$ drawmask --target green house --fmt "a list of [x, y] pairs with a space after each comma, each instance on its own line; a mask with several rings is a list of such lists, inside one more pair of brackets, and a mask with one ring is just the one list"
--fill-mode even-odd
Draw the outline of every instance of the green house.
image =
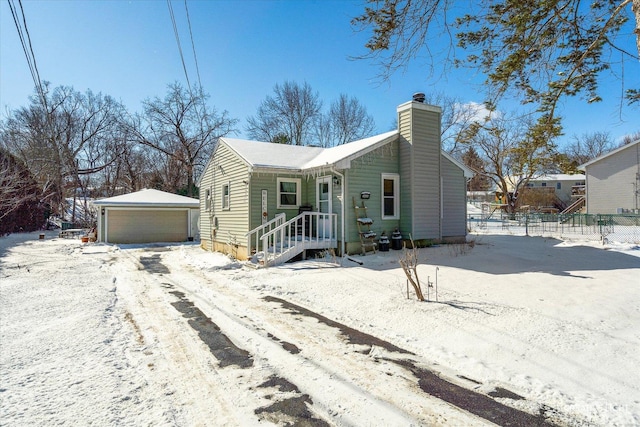
[[221, 138], [200, 180], [200, 235], [203, 249], [228, 253], [242, 260], [251, 258], [266, 265], [281, 263], [310, 249], [334, 249], [337, 254], [363, 253], [386, 247], [385, 234], [394, 247], [400, 238], [434, 242], [463, 240], [466, 236], [466, 181], [473, 175], [470, 170], [441, 150], [441, 108], [413, 100], [397, 107], [399, 129], [331, 148], [295, 146], [227, 138]]

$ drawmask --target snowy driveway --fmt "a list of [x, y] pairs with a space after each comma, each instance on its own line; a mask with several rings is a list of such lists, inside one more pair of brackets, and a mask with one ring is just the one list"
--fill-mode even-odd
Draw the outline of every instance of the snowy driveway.
[[[638, 366], [640, 258], [626, 254], [581, 247], [545, 253], [555, 247], [540, 239], [501, 268], [486, 265], [485, 250], [495, 259], [497, 246], [487, 241], [468, 253], [434, 248], [426, 257], [440, 264], [439, 304], [418, 303], [403, 297], [404, 285], [394, 252], [364, 257], [365, 267], [338, 267], [326, 262], [308, 262], [260, 271], [247, 270], [216, 254], [205, 253], [196, 246], [148, 247], [92, 245], [61, 239], [38, 240], [34, 234], [0, 239], [0, 343], [0, 422], [4, 425], [46, 424], [155, 425], [241, 425], [301, 423], [308, 425], [486, 425], [489, 420], [502, 425], [529, 425], [547, 422], [574, 425], [625, 425], [639, 422]], [[593, 271], [574, 263], [564, 270], [546, 259], [573, 251], [580, 256], [598, 254], [609, 258], [607, 272]], [[500, 285], [502, 279], [514, 274], [521, 280], [508, 286]], [[616, 364], [612, 370], [592, 364], [600, 358], [601, 364]], [[532, 273], [520, 272], [526, 259]], [[423, 280], [435, 271], [425, 266]], [[549, 268], [535, 262], [541, 256]], [[545, 275], [528, 280], [527, 274]], [[522, 288], [536, 282], [537, 289]], [[599, 293], [607, 283], [607, 293]]]

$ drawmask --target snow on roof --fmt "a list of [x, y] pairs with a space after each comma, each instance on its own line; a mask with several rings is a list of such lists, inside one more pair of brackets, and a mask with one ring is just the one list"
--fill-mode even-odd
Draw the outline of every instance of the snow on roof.
[[174, 207], [191, 207], [198, 208], [200, 203], [198, 199], [183, 196], [153, 189], [144, 189], [139, 191], [118, 196], [103, 199], [95, 201], [93, 205], [105, 206], [151, 206]]
[[220, 139], [231, 148], [251, 166], [255, 168], [266, 168], [289, 169], [299, 171], [332, 165], [342, 160], [363, 154], [389, 142], [398, 134], [396, 130], [330, 148], [296, 146], [229, 138]]
[[547, 174], [545, 175], [531, 177], [530, 181], [568, 181], [581, 180], [585, 180], [585, 174]]
[[392, 131], [366, 138], [348, 143], [325, 149], [313, 159], [304, 165], [305, 169], [315, 168], [335, 164], [342, 160], [348, 159], [360, 156], [377, 148], [391, 141], [398, 135], [398, 130]]
[[255, 168], [277, 168], [299, 170], [305, 163], [310, 161], [325, 149], [318, 147], [297, 146], [285, 144], [277, 144], [265, 142], [247, 140], [228, 138], [224, 137], [219, 140], [225, 143], [241, 157], [251, 166]]

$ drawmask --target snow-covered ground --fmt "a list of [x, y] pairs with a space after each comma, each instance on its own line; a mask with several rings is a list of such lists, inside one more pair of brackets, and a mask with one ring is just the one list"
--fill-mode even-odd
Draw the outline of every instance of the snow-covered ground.
[[[75, 425], [227, 425], [286, 424], [297, 413], [313, 425], [449, 425], [486, 425], [488, 420], [425, 393], [415, 373], [418, 368], [435, 372], [445, 380], [486, 397], [504, 389], [516, 394], [490, 399], [561, 425], [640, 425], [640, 246], [563, 241], [547, 238], [492, 234], [470, 235], [470, 245], [446, 245], [419, 250], [422, 285], [431, 280], [430, 302], [417, 302], [412, 294], [408, 299], [405, 277], [397, 262], [402, 251], [381, 252], [353, 258], [364, 264], [328, 258], [298, 262], [267, 269], [251, 269], [220, 254], [205, 252], [197, 244], [116, 246], [61, 239], [53, 231], [40, 241], [37, 233], [0, 237], [0, 424], [10, 426], [66, 424]], [[348, 333], [333, 321], [385, 341], [370, 344], [347, 339]], [[411, 353], [396, 352], [385, 342]], [[402, 365], [408, 359], [415, 370]], [[302, 307], [318, 314], [311, 317]]]

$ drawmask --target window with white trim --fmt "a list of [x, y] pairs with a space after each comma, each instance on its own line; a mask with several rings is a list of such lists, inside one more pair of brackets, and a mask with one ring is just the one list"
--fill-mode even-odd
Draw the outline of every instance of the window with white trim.
[[382, 174], [381, 180], [382, 190], [382, 219], [398, 219], [399, 217], [400, 204], [399, 195], [399, 174]]
[[300, 203], [301, 195], [301, 178], [277, 178], [277, 208], [298, 208]]
[[230, 209], [230, 183], [227, 183], [222, 185], [222, 208], [227, 210]]
[[211, 210], [212, 201], [211, 196], [211, 191], [210, 189], [206, 189], [205, 194], [205, 209], [207, 210]]

